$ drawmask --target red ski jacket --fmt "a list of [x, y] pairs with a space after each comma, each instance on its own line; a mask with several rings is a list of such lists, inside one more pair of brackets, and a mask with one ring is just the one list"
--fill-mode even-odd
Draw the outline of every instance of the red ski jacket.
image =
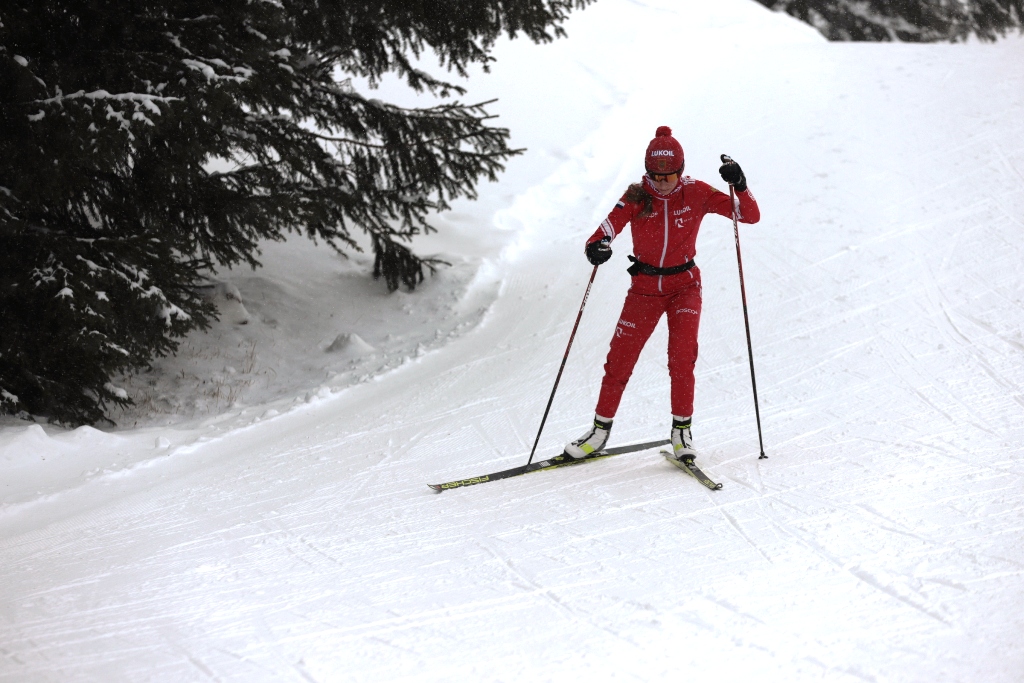
[[[660, 195], [645, 176], [642, 185], [632, 185], [589, 239], [586, 244], [608, 237], [613, 240], [623, 230], [627, 223], [631, 224], [635, 258], [646, 264], [660, 268], [668, 268], [685, 264], [694, 258], [696, 237], [703, 218], [708, 212], [731, 218], [730, 196], [701, 181], [685, 175], [669, 195]], [[672, 275], [634, 275], [631, 290], [643, 294], [659, 294], [673, 292], [699, 279], [699, 269], [692, 269]], [[759, 222], [760, 217], [759, 208], [750, 190], [737, 194], [737, 217], [740, 222], [751, 224]]]

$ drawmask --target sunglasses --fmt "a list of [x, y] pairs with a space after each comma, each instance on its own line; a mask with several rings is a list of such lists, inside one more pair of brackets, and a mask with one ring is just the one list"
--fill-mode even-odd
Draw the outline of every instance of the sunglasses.
[[647, 175], [650, 179], [657, 182], [661, 182], [673, 180], [678, 179], [680, 171], [676, 171], [676, 172], [664, 174], [656, 173], [652, 172], [648, 172]]

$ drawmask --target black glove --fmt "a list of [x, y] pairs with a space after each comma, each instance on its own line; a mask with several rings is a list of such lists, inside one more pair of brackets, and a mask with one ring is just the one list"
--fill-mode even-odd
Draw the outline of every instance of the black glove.
[[718, 170], [723, 180], [734, 187], [737, 193], [744, 192], [747, 188], [747, 183], [741, 167], [736, 162], [726, 155], [722, 153], [721, 158], [723, 165]]
[[586, 246], [586, 254], [587, 258], [592, 265], [598, 266], [608, 261], [612, 255], [612, 249], [609, 247], [611, 239], [606, 237], [598, 241], [592, 242]]

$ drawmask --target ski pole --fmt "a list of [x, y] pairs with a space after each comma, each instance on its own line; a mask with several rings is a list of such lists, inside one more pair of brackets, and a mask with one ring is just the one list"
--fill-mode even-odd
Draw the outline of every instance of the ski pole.
[[758, 431], [760, 450], [759, 459], [767, 459], [764, 449], [757, 394], [756, 383], [748, 311], [745, 290], [737, 217], [734, 186], [730, 183], [730, 196], [738, 265], [741, 294], [748, 350], [748, 354], [755, 407], [755, 413]]
[[528, 460], [527, 465], [531, 464], [544, 427], [561, 377], [576, 333], [599, 266], [595, 265], [591, 274], [581, 306], [558, 372], [534, 443]]

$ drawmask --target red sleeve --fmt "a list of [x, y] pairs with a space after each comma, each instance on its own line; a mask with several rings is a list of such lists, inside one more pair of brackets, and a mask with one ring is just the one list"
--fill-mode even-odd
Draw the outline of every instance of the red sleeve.
[[587, 239], [587, 245], [607, 237], [613, 241], [616, 237], [632, 219], [640, 209], [639, 204], [628, 202], [624, 194], [612, 210], [594, 233]]
[[[760, 219], [760, 212], [756, 201], [749, 189], [736, 194], [738, 206], [737, 217], [739, 222], [750, 224], [757, 223]], [[713, 213], [732, 219], [732, 211], [729, 194], [708, 186], [710, 193], [705, 202], [705, 213]]]

